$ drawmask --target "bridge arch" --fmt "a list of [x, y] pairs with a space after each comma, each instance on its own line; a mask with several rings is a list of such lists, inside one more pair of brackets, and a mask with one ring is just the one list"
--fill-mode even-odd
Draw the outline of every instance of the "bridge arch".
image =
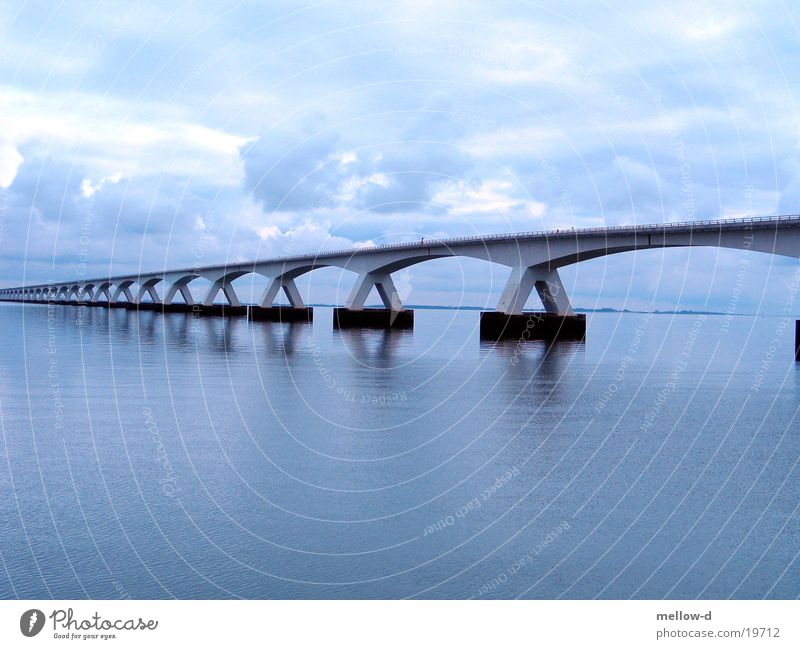
[[78, 299], [81, 301], [88, 297], [88, 301], [92, 301], [94, 291], [95, 283], [88, 283], [81, 286], [79, 290], [79, 295]]
[[139, 304], [142, 302], [145, 295], [148, 295], [154, 303], [160, 303], [161, 301], [160, 297], [156, 288], [157, 285], [164, 280], [164, 276], [154, 276], [139, 282], [139, 288], [133, 301], [134, 303]]
[[105, 295], [105, 301], [110, 302], [111, 300], [111, 295], [110, 291], [113, 285], [111, 281], [99, 282], [97, 289], [91, 301], [97, 303], [101, 302], [101, 297]]
[[268, 279], [268, 283], [259, 299], [259, 305], [266, 308], [273, 305], [279, 293], [283, 292], [293, 308], [304, 308], [305, 304], [295, 280], [300, 277], [318, 269], [337, 266], [345, 270], [353, 270], [343, 265], [320, 262], [315, 260], [309, 263], [304, 263], [282, 268], [276, 273], [274, 269], [271, 272], [257, 268], [253, 272]]
[[128, 302], [133, 303], [134, 301], [134, 297], [131, 291], [131, 287], [136, 281], [132, 279], [124, 279], [116, 282], [116, 288], [113, 290], [110, 302], [114, 303], [119, 301], [121, 296], [124, 296]]
[[192, 272], [170, 277], [166, 277], [164, 281], [167, 286], [164, 296], [164, 303], [169, 304], [173, 303], [175, 297], [180, 294], [186, 304], [190, 305], [194, 304], [194, 299], [189, 286], [190, 283], [198, 279], [203, 279], [200, 274]]

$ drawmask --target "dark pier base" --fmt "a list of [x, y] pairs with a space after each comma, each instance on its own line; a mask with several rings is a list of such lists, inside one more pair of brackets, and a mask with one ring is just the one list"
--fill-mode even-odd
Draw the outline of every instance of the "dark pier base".
[[796, 320], [795, 343], [795, 360], [800, 362], [800, 320]]
[[527, 312], [520, 315], [509, 315], [499, 312], [482, 312], [480, 322], [480, 338], [487, 340], [518, 339], [545, 340], [584, 340], [586, 332], [586, 316], [582, 314], [567, 316], [543, 312]]
[[202, 305], [180, 305], [186, 307], [185, 311], [199, 314], [205, 316], [221, 316], [225, 317], [232, 316], [247, 316], [247, 306], [215, 305], [210, 306]]
[[234, 306], [218, 304], [210, 305], [177, 303], [167, 304], [148, 302], [143, 302], [138, 304], [125, 302], [126, 303], [115, 303], [114, 306], [119, 306], [130, 310], [149, 311], [156, 311], [164, 313], [192, 313], [205, 316], [243, 316], [247, 314], [247, 306]]
[[156, 310], [156, 309], [164, 306], [164, 305], [153, 303], [142, 303], [138, 304], [130, 302], [126, 302], [128, 303], [124, 303], [124, 308], [131, 310]]
[[374, 309], [352, 310], [344, 308], [334, 308], [334, 328], [371, 328], [394, 329], [413, 329], [414, 315], [414, 310], [394, 311], [387, 309]]
[[313, 308], [309, 307], [296, 308], [289, 306], [275, 306], [271, 307], [249, 306], [247, 315], [250, 320], [280, 322], [313, 322]]

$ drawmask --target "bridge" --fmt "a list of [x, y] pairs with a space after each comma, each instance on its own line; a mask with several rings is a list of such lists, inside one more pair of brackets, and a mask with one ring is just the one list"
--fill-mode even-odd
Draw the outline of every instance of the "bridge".
[[[413, 311], [405, 309], [391, 275], [405, 268], [434, 259], [459, 256], [479, 259], [510, 267], [510, 274], [495, 311], [481, 313], [481, 333], [487, 337], [517, 336], [582, 338], [585, 332], [585, 317], [575, 314], [558, 272], [561, 267], [611, 254], [641, 250], [693, 246], [720, 247], [755, 251], [796, 258], [800, 258], [800, 215], [794, 215], [557, 230], [438, 239], [350, 249], [243, 262], [154, 271], [0, 289], [0, 300], [194, 312], [209, 315], [247, 315], [253, 319], [310, 320], [314, 311], [305, 305], [295, 280], [306, 273], [322, 267], [340, 267], [358, 275], [344, 308], [334, 309], [336, 326], [413, 327]], [[231, 282], [252, 272], [270, 280], [257, 306], [243, 306]], [[200, 277], [211, 283], [201, 302], [195, 303], [189, 285]], [[539, 313], [522, 313], [526, 302], [535, 289], [545, 309]], [[385, 308], [365, 309], [365, 301], [375, 287]], [[282, 290], [291, 306], [277, 308], [273, 303]], [[221, 293], [223, 304], [216, 303]]]

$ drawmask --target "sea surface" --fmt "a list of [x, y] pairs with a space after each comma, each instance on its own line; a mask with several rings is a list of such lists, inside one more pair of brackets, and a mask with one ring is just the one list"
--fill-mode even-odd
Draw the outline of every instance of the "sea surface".
[[589, 314], [586, 343], [480, 343], [477, 311], [417, 310], [414, 331], [333, 330], [331, 309], [317, 307], [313, 326], [109, 309], [2, 303], [0, 307], [0, 598], [795, 598], [800, 596], [800, 425], [800, 364], [794, 363], [794, 318], [698, 315]]

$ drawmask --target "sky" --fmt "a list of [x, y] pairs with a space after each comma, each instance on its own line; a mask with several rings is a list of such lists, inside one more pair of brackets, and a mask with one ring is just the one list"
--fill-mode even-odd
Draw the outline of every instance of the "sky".
[[[266, 2], [2, 2], [0, 17], [0, 286], [227, 262], [407, 240], [545, 229], [799, 213], [800, 7], [785, 1], [735, 2]], [[560, 272], [576, 307], [650, 309], [703, 308], [782, 314], [798, 265], [797, 260], [744, 251], [698, 248], [619, 254], [570, 266]], [[509, 270], [478, 260], [456, 258], [423, 263], [397, 274], [396, 283], [406, 303], [495, 306]], [[300, 287], [309, 303], [343, 302], [355, 278], [345, 270], [321, 269], [301, 278]], [[237, 280], [237, 290], [248, 300], [260, 286], [250, 276]]]

